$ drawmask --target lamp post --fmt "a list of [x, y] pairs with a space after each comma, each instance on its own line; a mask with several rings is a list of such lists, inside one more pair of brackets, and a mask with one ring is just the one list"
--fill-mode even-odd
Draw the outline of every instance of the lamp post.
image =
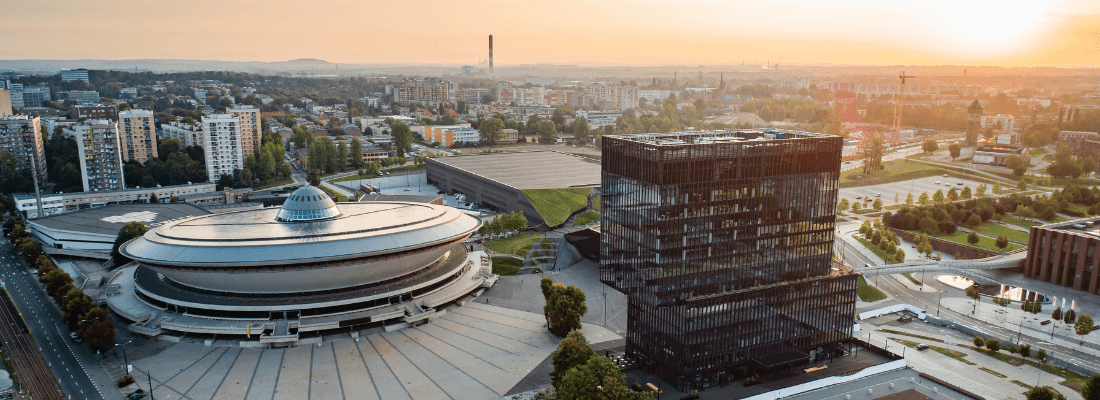
[[938, 317], [939, 315], [942, 302], [942, 293], [945, 291], [938, 291], [937, 302], [937, 312], [936, 316]]
[[125, 349], [125, 346], [133, 341], [134, 340], [131, 340], [124, 343], [114, 345], [117, 346], [122, 346], [122, 348], [124, 359], [124, 369], [127, 374], [129, 374], [129, 369], [128, 358], [127, 353]]

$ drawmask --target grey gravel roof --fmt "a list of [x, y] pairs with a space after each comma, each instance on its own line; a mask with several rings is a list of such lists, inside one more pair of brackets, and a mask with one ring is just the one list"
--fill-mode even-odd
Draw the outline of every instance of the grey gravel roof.
[[518, 189], [554, 189], [558, 188], [599, 186], [601, 182], [601, 166], [600, 161], [554, 151], [533, 151], [517, 153], [493, 153], [493, 154], [435, 158], [429, 159], [428, 169], [432, 167], [432, 162], [438, 162], [500, 183]]
[[161, 204], [157, 203], [128, 203], [64, 213], [30, 220], [31, 224], [36, 224], [49, 229], [70, 231], [104, 235], [116, 235], [121, 228], [128, 222], [137, 220], [142, 222], [148, 227], [152, 228], [169, 221], [195, 216], [210, 215], [210, 212], [190, 204], [178, 203]]

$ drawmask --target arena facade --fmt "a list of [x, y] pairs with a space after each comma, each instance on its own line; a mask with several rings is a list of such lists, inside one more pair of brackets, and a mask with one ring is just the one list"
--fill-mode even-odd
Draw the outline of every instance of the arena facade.
[[135, 261], [120, 268], [107, 283], [107, 301], [112, 310], [132, 322], [130, 330], [148, 336], [212, 335], [222, 338], [235, 337], [264, 345], [290, 345], [326, 332], [344, 332], [371, 325], [393, 328], [421, 324], [442, 313], [439, 307], [496, 282], [488, 255], [470, 251], [463, 242], [480, 227], [481, 221], [449, 206], [404, 202], [335, 203], [317, 187], [306, 186], [295, 191], [282, 206], [192, 217], [166, 223], [123, 245], [119, 252]]

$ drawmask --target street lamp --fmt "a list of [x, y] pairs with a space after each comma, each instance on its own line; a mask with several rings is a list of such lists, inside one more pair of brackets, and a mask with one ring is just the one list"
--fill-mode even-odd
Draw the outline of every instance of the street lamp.
[[125, 350], [125, 345], [126, 345], [132, 342], [134, 340], [131, 340], [124, 343], [114, 345], [117, 346], [122, 346], [123, 353], [124, 359], [124, 366], [123, 366], [126, 373], [129, 374], [129, 368], [127, 352]]
[[1026, 316], [1021, 318], [1021, 322], [1019, 326], [1018, 333], [1017, 342], [1017, 346], [1021, 345], [1020, 344], [1022, 333], [1022, 325], [1026, 320]]

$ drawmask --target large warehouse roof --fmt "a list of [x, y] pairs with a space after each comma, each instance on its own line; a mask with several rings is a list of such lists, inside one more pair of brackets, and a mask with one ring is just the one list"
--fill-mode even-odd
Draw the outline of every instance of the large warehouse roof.
[[60, 231], [68, 231], [115, 236], [127, 222], [138, 221], [142, 222], [151, 229], [169, 221], [190, 217], [211, 214], [209, 212], [193, 205], [180, 203], [169, 204], [149, 203], [129, 203], [54, 215], [30, 220], [31, 223], [48, 229]]
[[547, 189], [577, 187], [591, 187], [600, 185], [601, 168], [600, 161], [553, 151], [534, 151], [518, 153], [496, 153], [485, 155], [434, 158], [429, 160], [469, 172], [517, 189]]

